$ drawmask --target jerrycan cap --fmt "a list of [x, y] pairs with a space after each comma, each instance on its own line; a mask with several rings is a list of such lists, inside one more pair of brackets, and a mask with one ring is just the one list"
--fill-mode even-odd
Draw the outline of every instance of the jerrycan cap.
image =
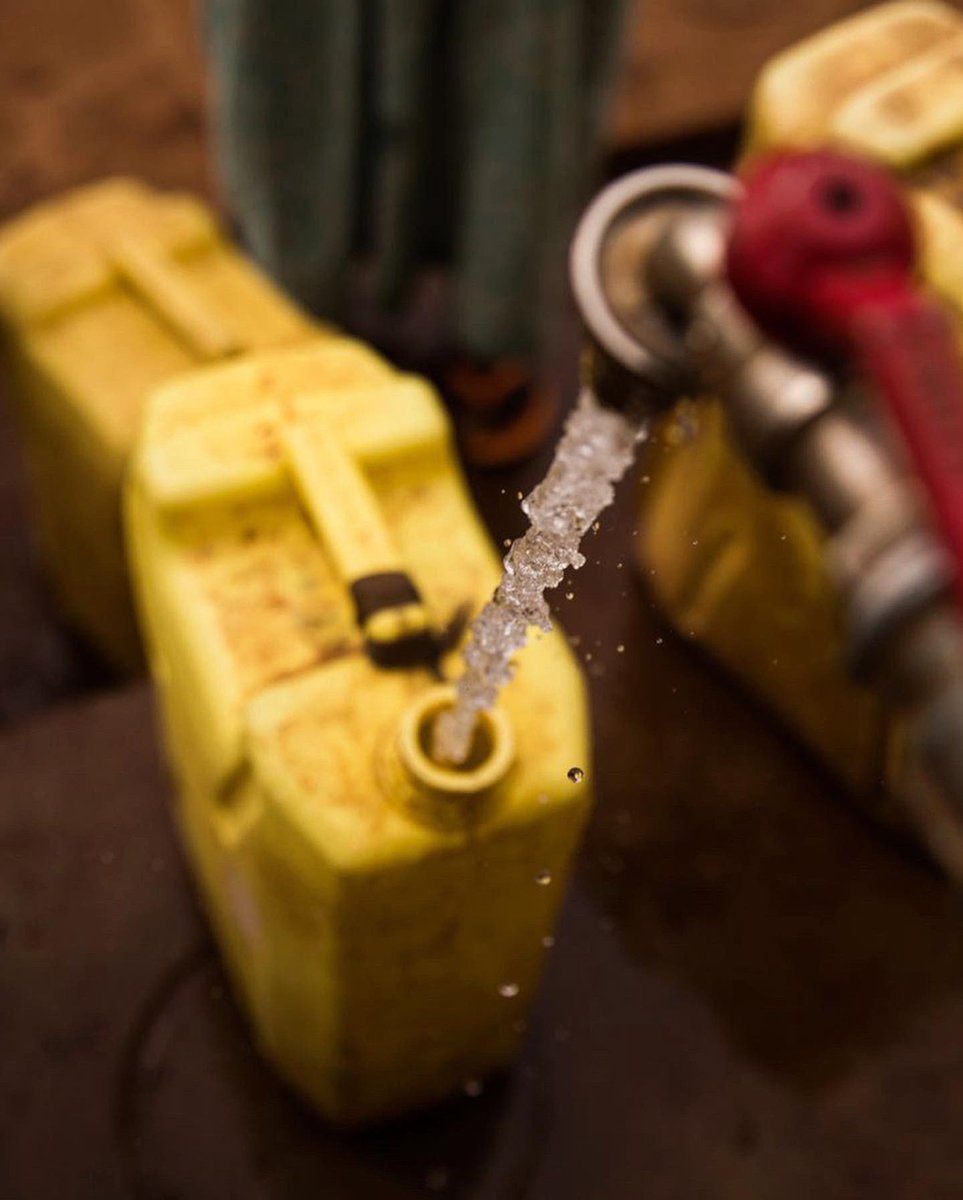
[[514, 764], [516, 748], [512, 726], [504, 712], [499, 708], [479, 713], [471, 750], [465, 763], [457, 766], [439, 762], [430, 754], [431, 736], [436, 717], [454, 704], [456, 690], [450, 685], [439, 685], [424, 692], [405, 710], [398, 728], [396, 746], [399, 759], [414, 788], [406, 798], [405, 808], [417, 819], [437, 827], [462, 828], [475, 823], [490, 807], [484, 801], [489, 799], [506, 777]]

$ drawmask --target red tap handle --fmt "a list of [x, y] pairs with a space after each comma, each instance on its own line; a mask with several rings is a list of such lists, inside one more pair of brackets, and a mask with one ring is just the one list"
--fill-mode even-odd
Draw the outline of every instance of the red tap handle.
[[829, 151], [777, 154], [758, 162], [746, 177], [744, 194], [734, 210], [727, 264], [730, 281], [740, 300], [762, 329], [793, 350], [809, 355], [851, 358], [874, 385], [904, 439], [931, 500], [934, 513], [954, 561], [958, 596], [963, 604], [963, 369], [954, 328], [941, 306], [920, 288], [916, 276], [916, 247], [912, 220], [900, 187], [885, 171], [865, 161]]

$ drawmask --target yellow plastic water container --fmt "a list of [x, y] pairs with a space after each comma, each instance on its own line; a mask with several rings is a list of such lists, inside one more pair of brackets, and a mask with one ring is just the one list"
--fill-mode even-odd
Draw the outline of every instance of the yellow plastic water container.
[[121, 670], [135, 669], [142, 661], [122, 552], [120, 482], [138, 428], [144, 397], [152, 387], [197, 364], [318, 336], [318, 328], [226, 241], [207, 207], [187, 195], [159, 193], [136, 181], [113, 178], [40, 205], [0, 228], [0, 316], [10, 388], [26, 451], [37, 537], [44, 565], [66, 617]]
[[[805, 503], [773, 494], [753, 475], [729, 440], [722, 408], [711, 403], [695, 422], [693, 437], [677, 419], [668, 420], [653, 451], [649, 484], [642, 489], [641, 559], [644, 573], [673, 624], [698, 641], [765, 700], [834, 771], [858, 793], [867, 796], [880, 787], [898, 756], [898, 730], [873, 694], [847, 680], [843, 666], [845, 649], [837, 598], [823, 565], [821, 532]], [[751, 106], [747, 152], [831, 144], [867, 155], [902, 173], [913, 190], [921, 227], [926, 275], [963, 316], [963, 15], [932, 0], [901, 0], [857, 14], [779, 55], [762, 71]]]
[[459, 669], [453, 646], [500, 578], [500, 565], [468, 497], [441, 404], [424, 381], [395, 372], [369, 350], [342, 338], [201, 370], [153, 393], [126, 489], [128, 545], [169, 752], [179, 787], [178, 816], [203, 897], [236, 987], [265, 1056], [328, 1117], [346, 1125], [381, 1118], [439, 1099], [510, 1060], [517, 1047], [589, 804], [588, 782], [569, 779], [570, 768], [589, 765], [584, 682], [564, 638], [556, 632], [530, 642], [498, 708], [483, 722], [465, 768], [440, 767], [427, 753], [433, 719], [452, 697], [441, 676]]

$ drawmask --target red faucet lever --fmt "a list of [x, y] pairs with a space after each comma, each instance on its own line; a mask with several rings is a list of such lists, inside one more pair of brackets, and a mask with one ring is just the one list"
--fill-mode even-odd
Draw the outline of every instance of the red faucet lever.
[[963, 368], [952, 323], [938, 303], [921, 288], [916, 276], [916, 245], [912, 220], [901, 188], [887, 173], [871, 163], [832, 151], [775, 154], [755, 163], [745, 178], [745, 192], [734, 209], [727, 264], [730, 281], [742, 304], [763, 330], [796, 352], [811, 356], [855, 359], [857, 366], [871, 380], [903, 437], [930, 496], [934, 512], [954, 561], [958, 597], [963, 604]]

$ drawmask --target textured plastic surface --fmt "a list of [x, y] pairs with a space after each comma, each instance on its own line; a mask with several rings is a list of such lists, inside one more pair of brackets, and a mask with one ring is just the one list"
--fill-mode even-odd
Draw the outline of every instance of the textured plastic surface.
[[[435, 682], [427, 669], [382, 670], [366, 654], [349, 593], [354, 571], [403, 566], [413, 580], [435, 627], [445, 627], [464, 604], [476, 610], [498, 582], [499, 566], [455, 463], [447, 418], [427, 384], [397, 373], [356, 343], [328, 341], [197, 373], [160, 390], [153, 399], [127, 488], [129, 544], [170, 754], [180, 786], [180, 823], [224, 955], [266, 1057], [331, 1119], [352, 1124], [400, 1112], [458, 1090], [468, 1080], [506, 1063], [514, 1055], [589, 801], [588, 783], [571, 783], [566, 772], [589, 762], [587, 720], [581, 675], [560, 632], [537, 638], [523, 651], [501, 707], [514, 735], [512, 768], [461, 827], [405, 768], [397, 750], [406, 714]], [[331, 531], [340, 510], [361, 533], [359, 559]], [[326, 472], [326, 453], [310, 454], [332, 437], [340, 445], [338, 472]]]
[[0, 229], [0, 312], [9, 374], [30, 474], [36, 531], [44, 563], [65, 614], [120, 670], [137, 668], [142, 657], [126, 580], [119, 515], [121, 478], [137, 431], [144, 397], [150, 388], [199, 363], [318, 336], [318, 329], [224, 239], [208, 209], [190, 196], [158, 193], [132, 180], [114, 179], [86, 187], [34, 208]]

